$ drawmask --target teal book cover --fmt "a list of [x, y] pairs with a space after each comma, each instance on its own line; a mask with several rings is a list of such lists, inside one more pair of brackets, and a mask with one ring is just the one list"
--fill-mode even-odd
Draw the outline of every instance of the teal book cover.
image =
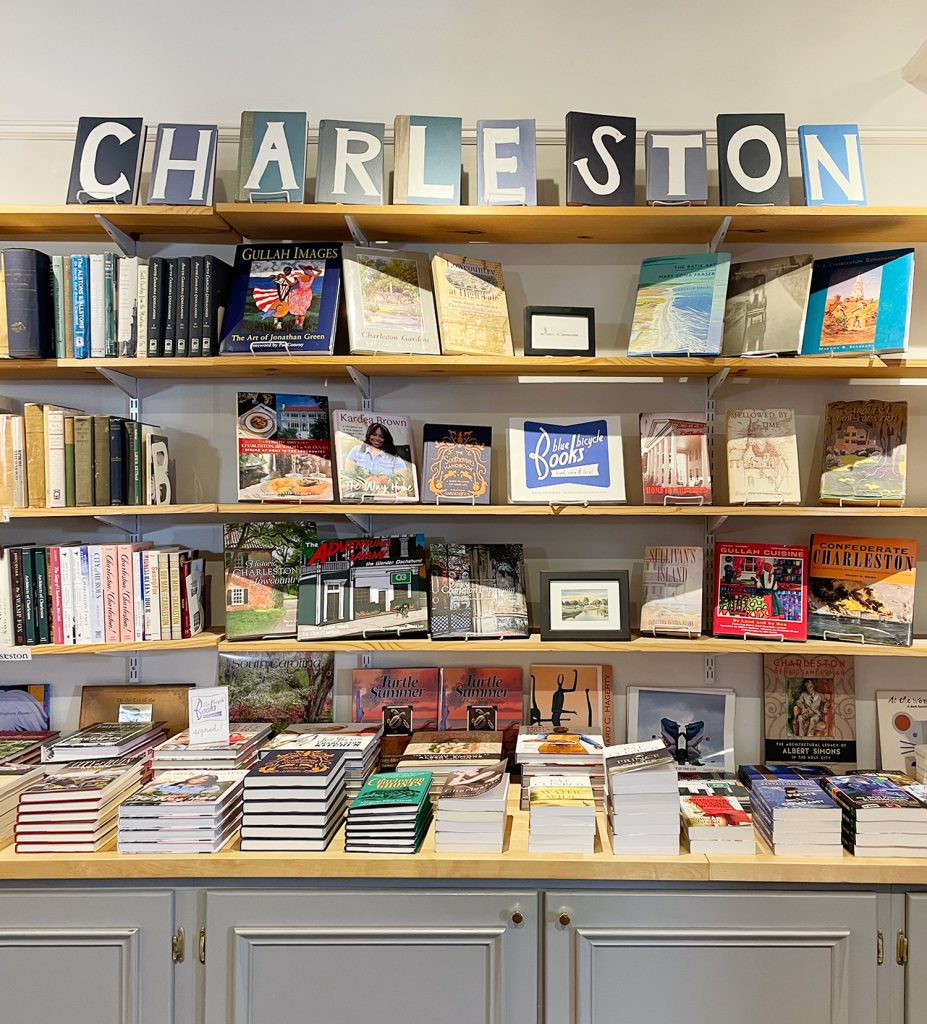
[[730, 255], [723, 253], [698, 253], [645, 259], [642, 264], [628, 350], [629, 356], [712, 356], [720, 354], [724, 320], [725, 303], [730, 267]]
[[370, 776], [351, 805], [350, 810], [360, 810], [391, 809], [399, 807], [420, 807], [427, 801], [432, 779], [432, 772], [427, 771], [404, 773], [378, 773]]
[[304, 112], [268, 112], [244, 111], [241, 119], [237, 201], [242, 202], [303, 202], [305, 193], [305, 177], [308, 134], [308, 115]]
[[842, 256], [814, 261], [810, 296], [801, 351], [803, 355], [874, 353], [903, 353], [907, 350], [914, 269], [914, 249], [908, 248]]

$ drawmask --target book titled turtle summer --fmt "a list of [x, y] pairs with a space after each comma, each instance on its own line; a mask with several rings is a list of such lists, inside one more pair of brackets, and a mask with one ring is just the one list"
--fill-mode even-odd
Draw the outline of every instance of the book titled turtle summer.
[[341, 243], [294, 242], [286, 244], [245, 244], [237, 247], [231, 290], [223, 326], [220, 354], [259, 354], [278, 353], [307, 355], [332, 352], [337, 321], [341, 276]]

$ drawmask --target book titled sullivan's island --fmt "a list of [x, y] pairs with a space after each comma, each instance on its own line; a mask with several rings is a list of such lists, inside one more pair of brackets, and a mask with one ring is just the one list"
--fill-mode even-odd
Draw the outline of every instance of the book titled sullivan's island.
[[702, 589], [704, 553], [700, 547], [676, 546], [647, 546], [644, 551], [643, 596], [640, 631], [644, 633], [695, 636], [700, 635], [702, 626]]
[[826, 410], [823, 468], [821, 478], [821, 500], [822, 504], [900, 506], [904, 504], [906, 484], [906, 462], [907, 402], [868, 401], [830, 402]]

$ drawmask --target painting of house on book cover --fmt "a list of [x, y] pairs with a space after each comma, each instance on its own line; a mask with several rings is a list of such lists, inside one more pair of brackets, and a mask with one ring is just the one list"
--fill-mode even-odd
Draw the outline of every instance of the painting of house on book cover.
[[906, 484], [906, 448], [907, 402], [868, 401], [834, 402], [827, 405], [825, 424], [824, 457], [821, 484], [821, 502], [827, 504], [882, 504], [897, 506], [904, 504]]
[[276, 733], [297, 723], [331, 722], [333, 716], [334, 654], [308, 651], [279, 653], [219, 653], [219, 684], [229, 686], [229, 722], [270, 722]]

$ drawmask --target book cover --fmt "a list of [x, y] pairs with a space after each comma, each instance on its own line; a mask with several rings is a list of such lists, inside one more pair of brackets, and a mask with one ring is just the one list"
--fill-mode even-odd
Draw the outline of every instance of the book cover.
[[[439, 810], [446, 801], [453, 800], [479, 801], [483, 798], [492, 798], [496, 796], [495, 789], [502, 793], [507, 771], [507, 760], [502, 760], [493, 765], [474, 768], [450, 773], [441, 792]], [[474, 811], [480, 811], [479, 806], [474, 806]]]
[[756, 355], [796, 355], [801, 351], [811, 281], [813, 257], [807, 253], [731, 264], [725, 305], [722, 355], [734, 357]]
[[383, 502], [417, 502], [419, 498], [418, 481], [414, 453], [412, 424], [408, 416], [337, 409], [334, 413], [335, 449], [338, 472], [339, 493], [342, 502], [378, 501]]
[[735, 695], [733, 690], [689, 688], [658, 688], [629, 686], [627, 694], [627, 728], [628, 742], [633, 743], [662, 739], [680, 768], [690, 771], [734, 771], [735, 763], [733, 744], [734, 736]]
[[172, 770], [161, 772], [149, 783], [122, 803], [120, 814], [142, 808], [187, 805], [207, 807], [216, 807], [231, 795], [233, 789], [240, 787], [247, 771], [235, 769], [216, 769], [209, 771], [197, 768]]
[[532, 206], [537, 205], [536, 123], [534, 119], [509, 119], [501, 120], [479, 119], [476, 125], [477, 149], [477, 205]]
[[147, 205], [160, 204], [199, 206], [212, 206], [216, 171], [216, 159], [218, 143], [218, 127], [214, 125], [173, 123], [161, 123], [157, 127]]
[[644, 550], [643, 581], [643, 599], [641, 608], [640, 631], [644, 633], [699, 636], [702, 628], [704, 550], [698, 547], [678, 546], [647, 546]]
[[355, 353], [426, 354], [439, 355], [440, 349], [428, 254], [402, 250], [361, 248], [346, 244], [343, 248], [343, 272], [350, 352]]
[[436, 762], [436, 770], [441, 771], [443, 762], [485, 762], [492, 763], [498, 759], [502, 749], [502, 737], [500, 732], [471, 730], [451, 732], [436, 730], [428, 730], [415, 733], [402, 755], [402, 762]]
[[801, 498], [798, 455], [794, 411], [790, 409], [730, 409], [727, 414], [727, 455], [729, 500], [731, 504], [800, 504]]
[[786, 121], [784, 113], [736, 113], [716, 115], [720, 202], [722, 206], [790, 205], [790, 197], [787, 154]]
[[644, 504], [712, 504], [712, 479], [707, 437], [707, 421], [704, 413], [671, 414], [667, 413], [642, 413], [640, 417], [641, 455]]
[[141, 167], [146, 133], [142, 118], [95, 117], [81, 116], [78, 123], [66, 201], [69, 204], [91, 204], [98, 203], [133, 204], [138, 200]]
[[442, 352], [447, 355], [490, 355], [513, 356], [513, 348], [502, 267], [499, 262], [438, 252], [432, 259], [432, 272]]
[[314, 722], [330, 722], [333, 716], [334, 654], [330, 652], [224, 652], [219, 653], [218, 684], [229, 686], [229, 722], [270, 722], [277, 732], [297, 723]]
[[908, 407], [906, 402], [867, 401], [829, 402], [826, 410], [820, 496], [822, 504], [902, 506], [905, 499], [907, 451], [906, 440]]
[[325, 541], [305, 549], [299, 577], [299, 595], [297, 613], [297, 639], [316, 640], [353, 636], [402, 636], [423, 634], [427, 627], [427, 600], [424, 535], [416, 534], [391, 537], [370, 537]]
[[648, 258], [642, 262], [628, 350], [630, 356], [715, 355], [720, 354], [730, 255], [722, 253], [697, 253], [688, 255]]
[[805, 764], [782, 765], [774, 764], [763, 764], [759, 765], [741, 765], [738, 772], [738, 776], [749, 790], [756, 783], [761, 781], [785, 783], [795, 780], [817, 780], [833, 774], [832, 770], [825, 765]]
[[383, 669], [355, 669], [352, 673], [352, 718], [354, 722], [370, 722], [382, 724], [385, 736], [407, 736], [418, 731], [435, 729], [437, 724], [440, 687], [440, 670], [436, 668], [400, 668]]
[[645, 131], [644, 144], [646, 175], [645, 197], [647, 205], [678, 205], [705, 206], [708, 200], [707, 147], [706, 132], [697, 130], [684, 130], [666, 131]]
[[238, 186], [236, 199], [240, 202], [303, 202], [305, 195], [305, 170], [308, 135], [308, 118], [306, 112], [243, 111], [241, 117], [238, 168]]
[[806, 605], [808, 593], [808, 549], [802, 546], [722, 542], [716, 545], [715, 578], [715, 596], [713, 620], [713, 635], [749, 638], [773, 638], [802, 641], [807, 639], [809, 627]]
[[512, 749], [518, 728], [524, 722], [524, 698], [523, 671], [521, 667], [470, 667], [446, 666], [441, 669], [441, 677], [438, 730], [463, 729], [478, 731], [512, 731]]
[[170, 760], [184, 756], [198, 758], [206, 751], [216, 751], [237, 756], [243, 755], [249, 748], [258, 746], [270, 733], [270, 726], [260, 723], [242, 723], [230, 731], [228, 743], [216, 742], [191, 745], [189, 731], [186, 729], [160, 744], [156, 749], [155, 756]]
[[405, 773], [377, 773], [370, 776], [351, 805], [350, 811], [387, 810], [404, 807], [423, 808], [428, 799], [432, 776], [430, 770]]
[[384, 200], [384, 145], [385, 123], [324, 119], [319, 122], [315, 190], [315, 203], [363, 204], [380, 205]]
[[608, 776], [669, 765], [675, 765], [675, 759], [661, 738], [647, 741], [608, 746], [604, 752], [605, 769]]
[[715, 828], [738, 828], [749, 829], [752, 837], [753, 820], [735, 798], [716, 795], [687, 795], [679, 797], [682, 820], [687, 829], [708, 827]]
[[574, 665], [533, 663], [529, 667], [529, 721], [531, 726], [540, 727], [549, 725], [553, 731], [565, 728], [586, 733], [601, 734], [607, 744], [613, 743], [612, 726], [613, 713], [612, 682], [612, 670], [610, 665]]
[[843, 807], [851, 811], [858, 811], [872, 808], [895, 809], [910, 809], [922, 811], [927, 823], [927, 807], [902, 787], [887, 777], [875, 775], [854, 775], [846, 774], [823, 778], [821, 784], [825, 791], [829, 794]]
[[280, 778], [287, 778], [293, 776], [308, 776], [322, 781], [342, 773], [345, 759], [344, 751], [337, 750], [278, 750], [269, 752], [259, 763], [248, 772], [245, 781], [245, 787], [249, 786], [249, 780]]
[[54, 356], [54, 311], [50, 286], [52, 279], [51, 262], [48, 256], [36, 250], [23, 248], [5, 248], [3, 252], [0, 283], [5, 293], [6, 318], [0, 329], [6, 329], [8, 336], [8, 356], [14, 359], [28, 359], [49, 358]]
[[798, 142], [801, 161], [804, 197], [806, 206], [867, 206], [867, 201], [858, 124], [822, 124], [818, 125], [799, 125], [798, 130]]
[[834, 811], [838, 806], [833, 799], [816, 780], [794, 780], [788, 784], [755, 782], [750, 791], [751, 796], [762, 809], [761, 816], [764, 820], [787, 817], [793, 812], [829, 810]]
[[876, 697], [881, 768], [887, 770], [903, 771], [913, 775], [915, 771], [915, 748], [927, 742], [927, 691], [877, 691]]
[[298, 520], [277, 522], [230, 523], [224, 526], [226, 635], [230, 640], [294, 636], [297, 629], [297, 601], [302, 552], [305, 547], [317, 543], [315, 523]]
[[900, 355], [907, 350], [914, 269], [914, 249], [898, 249], [836, 257], [814, 261], [808, 310], [801, 351], [803, 355], [870, 352]]
[[458, 117], [440, 117], [399, 114], [394, 119], [394, 147], [393, 204], [440, 205], [461, 205], [461, 167], [462, 119]]
[[331, 440], [327, 397], [267, 392], [237, 392], [238, 497], [240, 501], [319, 502], [333, 500]]
[[818, 762], [841, 768], [854, 767], [856, 762], [856, 705], [854, 665], [852, 657], [825, 655], [764, 655], [764, 685], [765, 759], [769, 762]]
[[917, 541], [908, 539], [872, 538], [815, 534], [812, 538], [808, 593], [808, 635], [815, 638], [897, 646], [910, 646], [913, 642], [914, 597], [917, 555]]
[[318, 353], [331, 354], [336, 330], [341, 278], [341, 243], [294, 242], [285, 244], [242, 245], [237, 247], [231, 287], [222, 327], [221, 354], [246, 353], [260, 354], [279, 353], [300, 355]]
[[489, 504], [490, 499], [492, 440], [492, 428], [488, 426], [475, 426], [432, 424], [426, 423], [423, 427], [423, 460], [421, 500], [425, 503]]
[[510, 417], [508, 430], [509, 498], [511, 502], [553, 503], [574, 502], [621, 502], [626, 501], [620, 420], [617, 415], [592, 415], [582, 417]]
[[566, 206], [617, 206], [634, 205], [637, 125], [634, 117], [570, 111], [565, 116], [566, 144]]

